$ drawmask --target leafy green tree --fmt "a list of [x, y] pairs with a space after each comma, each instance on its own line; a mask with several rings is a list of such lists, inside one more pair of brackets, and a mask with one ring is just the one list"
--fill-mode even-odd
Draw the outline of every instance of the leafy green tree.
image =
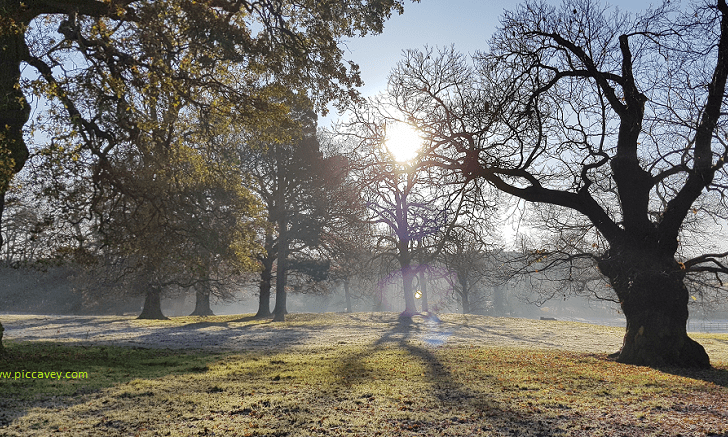
[[428, 152], [434, 165], [457, 170], [462, 182], [477, 179], [526, 202], [550, 204], [576, 212], [591, 228], [591, 254], [572, 253], [572, 259], [588, 256], [608, 280], [628, 321], [619, 362], [656, 366], [709, 367], [709, 358], [703, 347], [686, 335], [689, 294], [684, 282], [687, 275], [714, 274], [718, 279], [728, 272], [724, 265], [725, 252], [684, 250], [686, 218], [701, 211], [714, 217], [725, 217], [725, 111], [724, 106], [728, 65], [728, 7], [724, 0], [705, 3], [682, 10], [668, 2], [634, 17], [587, 0], [568, 0], [559, 6], [531, 1], [506, 14], [487, 51], [473, 56], [472, 63], [452, 50], [409, 51], [394, 73], [396, 106], [432, 140]]
[[[102, 163], [113, 148], [129, 143], [130, 138], [119, 137], [117, 127], [124, 124], [125, 112], [144, 111], [128, 99], [127, 86], [148, 77], [151, 71], [182, 100], [194, 101], [198, 96], [190, 91], [205, 86], [225, 96], [225, 109], [244, 117], [251, 125], [276, 121], [273, 113], [286, 113], [268, 104], [270, 95], [254, 86], [259, 76], [273, 76], [287, 88], [307, 90], [319, 110], [332, 100], [347, 101], [356, 96], [355, 87], [361, 84], [357, 65], [344, 61], [343, 50], [336, 45], [343, 37], [382, 32], [383, 23], [393, 11], [402, 13], [403, 5], [398, 0], [325, 2], [309, 0], [302, 3], [285, 1], [259, 2], [216, 0], [195, 1], [173, 0], [154, 2], [135, 0], [75, 0], [66, 2], [2, 0], [0, 6], [0, 46], [4, 55], [0, 69], [0, 218], [9, 179], [22, 168], [29, 154], [22, 131], [31, 114], [25, 95], [32, 87], [20, 77], [20, 69], [24, 63], [32, 66], [40, 75], [33, 88], [59, 105], [56, 110], [83, 140], [83, 146]], [[77, 85], [85, 81], [98, 81], [104, 94], [88, 96]], [[160, 48], [159, 54], [137, 48], [154, 44]], [[163, 59], [162, 52], [180, 54], [177, 59]]]
[[[316, 116], [310, 107], [306, 109], [293, 109], [291, 119], [294, 123], [288, 127], [282, 126], [277, 129], [287, 129], [287, 134], [275, 134], [269, 135], [265, 132], [257, 132], [247, 138], [241, 137], [240, 152], [244, 170], [252, 179], [251, 189], [256, 192], [267, 211], [268, 226], [265, 231], [264, 252], [260, 259], [262, 267], [257, 318], [270, 316], [269, 301], [275, 263], [276, 305], [272, 314], [276, 320], [284, 319], [286, 311], [286, 275], [291, 268], [287, 265], [294, 260], [302, 272], [313, 265], [313, 259], [306, 260], [308, 254], [317, 247], [327, 219], [328, 198], [326, 187], [337, 181], [330, 178], [326, 169], [328, 165], [320, 149], [316, 131]], [[267, 138], [284, 138], [288, 136], [288, 141], [268, 142]], [[302, 108], [308, 107], [305, 100], [296, 105]], [[298, 254], [298, 260], [293, 259], [293, 254]]]
[[[237, 109], [255, 110], [255, 100], [265, 101], [265, 97], [251, 93], [246, 84], [246, 75], [269, 74], [292, 89], [307, 89], [317, 108], [323, 110], [331, 100], [347, 101], [356, 95], [355, 87], [361, 84], [357, 65], [344, 61], [343, 52], [337, 45], [341, 38], [382, 31], [384, 22], [393, 11], [403, 12], [403, 3], [395, 0], [375, 1], [353, 0], [331, 3], [311, 1], [292, 3], [287, 1], [259, 2], [216, 0], [199, 1], [173, 0], [154, 2], [135, 0], [74, 0], [69, 2], [4, 0], [0, 4], [0, 46], [4, 50], [0, 84], [0, 127], [2, 150], [3, 193], [12, 175], [21, 169], [29, 154], [23, 136], [23, 127], [30, 117], [30, 107], [23, 93], [29, 91], [19, 72], [24, 62], [34, 67], [42, 77], [47, 95], [61, 101], [68, 121], [91, 137], [114, 141], [113, 132], [94, 111], [103, 109], [88, 106], [68, 92], [69, 76], [92, 77], [101, 73], [107, 77], [107, 99], [122, 98], [124, 85], [134, 80], [136, 69], [151, 69], [174, 85], [180, 95], [192, 100], [190, 84], [213, 86], [237, 97], [228, 103], [238, 105]], [[152, 53], [137, 50], [141, 44], [156, 44], [167, 50], [184, 48], [184, 55], [174, 63], [165, 63]], [[219, 81], [220, 74], [233, 65], [233, 72], [242, 79], [240, 88]], [[72, 60], [77, 61], [74, 68], [66, 68]]]
[[[213, 286], [221, 286], [246, 272], [256, 269], [257, 246], [254, 242], [258, 227], [256, 223], [257, 200], [243, 188], [236, 169], [222, 169], [209, 163], [200, 152], [182, 144], [168, 149], [168, 153], [161, 162], [156, 162], [153, 157], [124, 157], [124, 161], [115, 165], [108, 175], [121, 189], [101, 183], [102, 189], [109, 194], [95, 198], [94, 212], [98, 216], [100, 244], [106, 262], [99, 267], [109, 270], [106, 276], [116, 284], [144, 287], [135, 291], [147, 296], [141, 318], [161, 318], [160, 298], [165, 289], [172, 287], [194, 287], [209, 295]], [[139, 166], [119, 168], [130, 161], [139, 163]]]

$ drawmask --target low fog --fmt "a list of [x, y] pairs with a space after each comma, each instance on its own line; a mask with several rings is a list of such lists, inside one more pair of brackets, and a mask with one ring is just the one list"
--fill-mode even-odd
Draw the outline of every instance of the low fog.
[[[139, 316], [145, 300], [142, 296], [109, 295], [93, 298], [86, 294], [77, 280], [78, 273], [67, 265], [41, 268], [0, 267], [0, 306], [5, 314], [86, 315], [116, 315]], [[475, 304], [469, 314], [532, 319], [574, 321], [611, 326], [625, 327], [625, 320], [616, 302], [581, 296], [556, 297], [541, 303], [542, 296], [521, 281], [493, 287], [484, 287], [474, 291]], [[367, 285], [352, 288], [352, 312], [400, 312], [404, 310], [401, 286], [397, 281], [375, 281], [377, 289], [367, 289]], [[334, 284], [323, 292], [320, 288], [311, 292], [291, 290], [287, 301], [288, 313], [306, 313], [347, 312], [347, 306], [343, 286]], [[690, 308], [689, 332], [728, 332], [728, 307], [702, 303], [694, 299]], [[254, 314], [258, 307], [257, 284], [252, 283], [242, 286], [226, 300], [212, 298], [211, 307], [214, 315]], [[441, 279], [430, 282], [428, 296], [428, 311], [435, 314], [462, 313], [462, 305], [447, 282]], [[169, 317], [188, 316], [195, 310], [195, 292], [178, 290], [161, 299], [162, 312]], [[416, 300], [418, 310], [422, 311], [422, 297]], [[275, 305], [274, 296], [269, 304]], [[370, 285], [374, 281], [364, 281]]]

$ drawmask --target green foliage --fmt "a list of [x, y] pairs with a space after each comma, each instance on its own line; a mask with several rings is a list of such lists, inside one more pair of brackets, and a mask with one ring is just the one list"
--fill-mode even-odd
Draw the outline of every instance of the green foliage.
[[201, 281], [224, 281], [257, 268], [256, 259], [260, 248], [255, 242], [259, 211], [257, 200], [243, 187], [239, 169], [224, 159], [210, 160], [206, 155], [214, 152], [208, 149], [192, 147], [186, 143], [166, 144], [163, 159], [159, 160], [153, 151], [145, 154], [132, 151], [110, 165], [99, 184], [104, 195], [96, 200], [94, 211], [99, 218], [99, 231], [107, 255], [112, 254], [120, 260], [124, 270], [135, 269], [138, 277], [162, 287], [172, 284], [189, 286]]
[[[236, 268], [251, 269], [257, 247], [252, 241], [256, 213], [252, 197], [244, 190], [215, 182], [222, 174], [205, 171], [195, 153], [184, 148], [175, 122], [191, 107], [234, 120], [257, 132], [284, 123], [288, 109], [279, 96], [291, 90], [307, 96], [322, 113], [333, 99], [341, 103], [357, 99], [356, 87], [361, 84], [357, 65], [346, 61], [338, 44], [343, 37], [380, 31], [392, 11], [403, 12], [401, 0], [348, 0], [344, 2], [255, 2], [167, 0], [163, 1], [115, 1], [75, 0], [69, 6], [59, 2], [0, 0], [0, 48], [4, 54], [0, 69], [0, 193], [3, 197], [12, 176], [22, 168], [29, 153], [22, 134], [31, 110], [23, 94], [28, 91], [49, 101], [48, 110], [38, 119], [51, 143], [39, 146], [41, 156], [57, 158], [54, 167], [65, 167], [69, 162], [91, 164], [74, 173], [62, 175], [60, 190], [51, 193], [70, 200], [68, 188], [92, 173], [94, 184], [71, 188], [85, 206], [114, 206], [116, 212], [132, 206], [140, 214], [122, 242], [104, 242], [99, 245], [134, 252], [133, 240], [147, 237], [138, 230], [157, 227], [156, 236], [165, 235], [158, 227], [170, 223], [164, 213], [181, 209], [153, 203], [128, 203], [129, 198], [108, 193], [112, 185], [119, 193], [135, 191], [108, 178], [138, 176], [160, 195], [169, 195], [171, 186], [180, 189], [169, 199], [193, 204], [191, 191], [203, 187], [203, 196], [218, 196], [212, 203], [222, 207], [221, 195], [235, 206], [221, 209], [247, 223], [232, 227], [233, 236], [216, 234], [215, 230], [196, 237], [194, 251], [214, 240], [228, 239], [228, 247], [207, 248], [202, 269], [219, 264], [215, 256], [225, 256]], [[25, 62], [40, 74], [36, 80], [21, 80], [20, 67]], [[178, 243], [164, 246], [171, 254], [188, 253]], [[197, 207], [210, 207], [210, 198], [197, 198]], [[76, 226], [82, 222], [74, 212], [69, 218]], [[138, 159], [124, 167], [117, 164], [125, 159]], [[153, 155], [143, 144], [156, 144]], [[110, 215], [101, 214], [99, 229]], [[216, 224], [216, 231], [231, 223]], [[29, 134], [38, 137], [33, 124]], [[186, 178], [181, 176], [182, 166], [187, 170]]]

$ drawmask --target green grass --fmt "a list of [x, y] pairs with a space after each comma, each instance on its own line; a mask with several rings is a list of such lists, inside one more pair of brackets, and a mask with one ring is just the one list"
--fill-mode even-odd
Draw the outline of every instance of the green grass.
[[102, 346], [73, 346], [50, 343], [28, 342], [21, 343], [7, 342], [6, 347], [8, 355], [4, 361], [0, 358], [0, 371], [15, 373], [19, 371], [68, 372], [88, 372], [88, 378], [70, 379], [0, 379], [0, 392], [18, 399], [29, 401], [51, 396], [67, 397], [96, 391], [135, 379], [153, 379], [161, 377], [208, 371], [207, 365], [220, 357], [216, 354], [151, 349]]
[[10, 360], [0, 363], [0, 371], [23, 369], [88, 371], [88, 380], [0, 380], [0, 435], [171, 435], [292, 436], [509, 435], [728, 435], [728, 363], [714, 363], [716, 368], [708, 371], [663, 371], [615, 363], [600, 355], [567, 352], [478, 347], [451, 347], [431, 348], [405, 341], [383, 341], [378, 344], [334, 346], [287, 351], [219, 353], [7, 342]]

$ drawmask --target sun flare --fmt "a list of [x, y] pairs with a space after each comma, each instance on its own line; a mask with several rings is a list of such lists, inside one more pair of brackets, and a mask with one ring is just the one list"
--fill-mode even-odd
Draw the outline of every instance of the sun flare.
[[396, 123], [388, 124], [387, 128], [385, 144], [386, 148], [397, 162], [405, 162], [410, 161], [416, 157], [422, 145], [423, 141], [422, 137], [418, 134], [416, 130], [406, 123]]

